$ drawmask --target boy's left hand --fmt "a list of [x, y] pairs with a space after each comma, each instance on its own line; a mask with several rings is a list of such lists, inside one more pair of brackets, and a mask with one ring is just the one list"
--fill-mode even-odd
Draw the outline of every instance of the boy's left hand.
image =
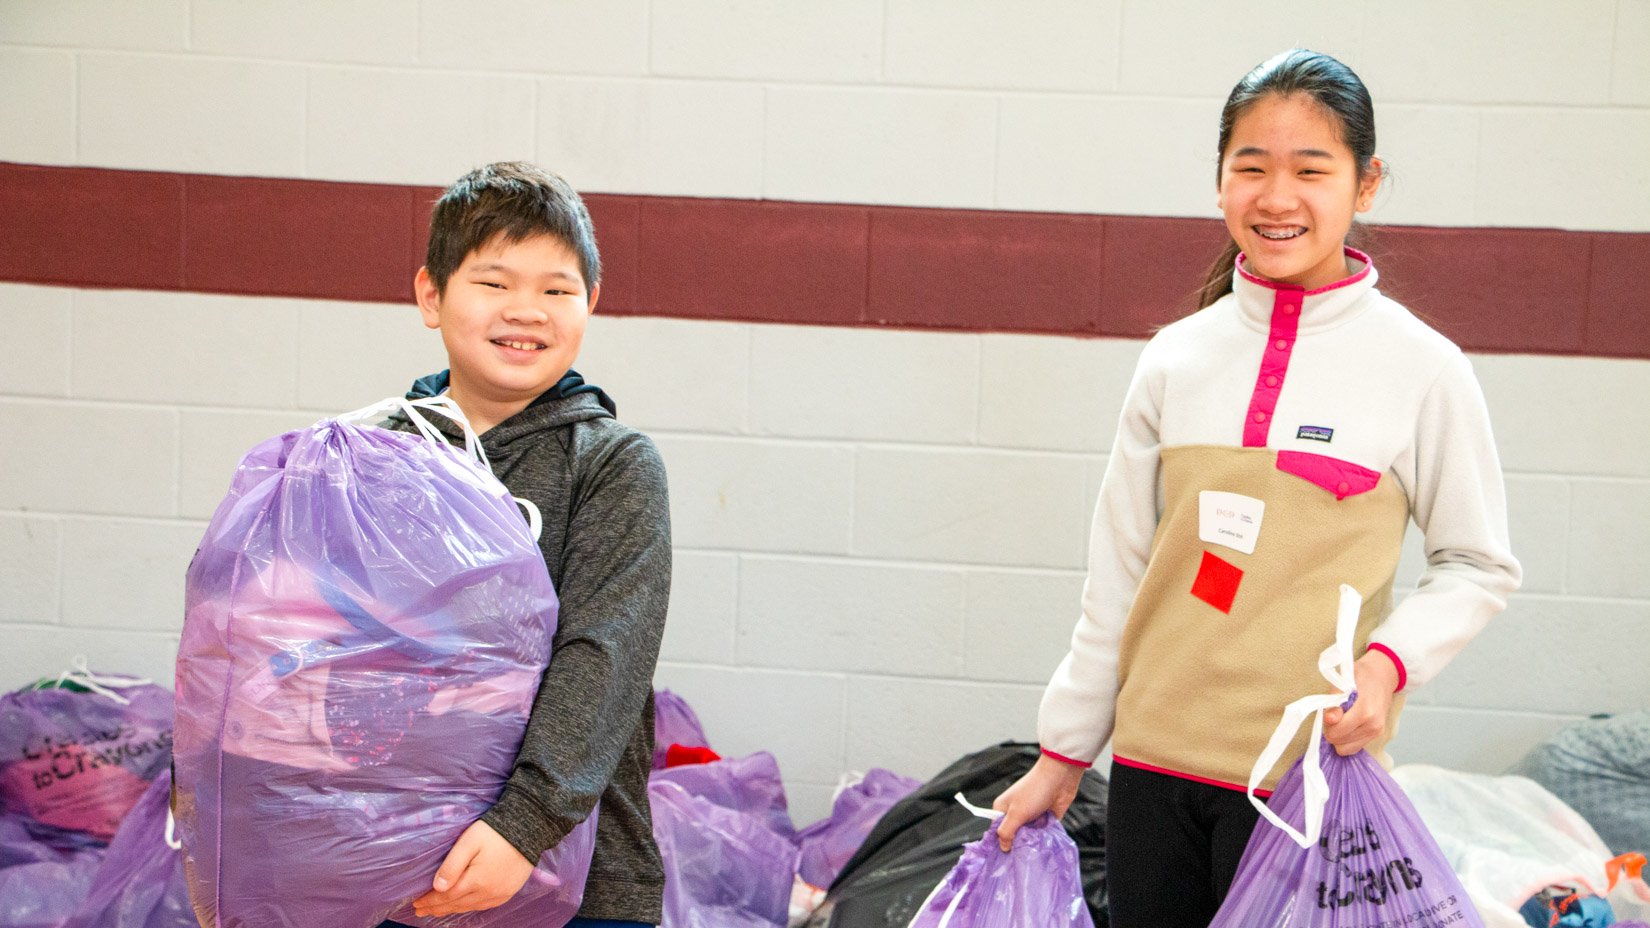
[[445, 859], [434, 878], [432, 890], [414, 901], [415, 915], [422, 917], [488, 909], [500, 905], [515, 895], [531, 876], [534, 865], [485, 822], [478, 820], [465, 830]]
[[1352, 707], [1344, 711], [1338, 707], [1325, 710], [1323, 735], [1343, 757], [1353, 755], [1384, 733], [1389, 708], [1399, 681], [1397, 669], [1390, 658], [1380, 651], [1370, 650], [1354, 663], [1357, 698]]

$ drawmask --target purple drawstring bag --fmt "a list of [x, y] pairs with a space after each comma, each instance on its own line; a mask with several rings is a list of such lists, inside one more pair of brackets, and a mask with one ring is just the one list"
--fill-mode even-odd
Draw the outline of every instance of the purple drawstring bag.
[[798, 835], [800, 854], [798, 874], [804, 882], [817, 889], [827, 889], [876, 824], [891, 807], [920, 787], [922, 782], [878, 768], [870, 770], [862, 779], [841, 789], [833, 800], [833, 809], [828, 817], [801, 830]]
[[[542, 858], [525, 887], [498, 909], [423, 920], [411, 916], [411, 901], [430, 889], [434, 874], [460, 834], [493, 805], [513, 767], [555, 630], [557, 600], [538, 544], [536, 510], [527, 519], [488, 468], [479, 442], [449, 398], [394, 400], [265, 441], [245, 455], [186, 575], [186, 616], [177, 665], [176, 808], [186, 873], [198, 919], [209, 928], [304, 926], [370, 928], [389, 918], [412, 924], [498, 928], [555, 928], [573, 917], [581, 900], [594, 838], [594, 814]], [[453, 448], [419, 413], [435, 410], [464, 425], [466, 448]], [[423, 436], [363, 425], [399, 408]]]
[[758, 752], [747, 757], [723, 759], [709, 763], [677, 766], [651, 773], [650, 783], [669, 782], [683, 787], [689, 794], [723, 808], [752, 816], [766, 828], [794, 844], [797, 833], [790, 816], [777, 760], [769, 752]]
[[[1320, 656], [1320, 670], [1341, 692], [1304, 697], [1286, 708], [1282, 721], [1251, 773], [1249, 795], [1263, 816], [1250, 837], [1230, 891], [1209, 928], [1307, 928], [1485, 928], [1460, 881], [1413, 806], [1387, 772], [1365, 751], [1342, 757], [1322, 736], [1322, 710], [1355, 700], [1352, 645], [1361, 599], [1352, 588], [1342, 585], [1335, 643]], [[1254, 794], [1307, 716], [1315, 718], [1307, 751], [1286, 773], [1267, 804]]]
[[668, 749], [673, 745], [694, 748], [710, 748], [698, 716], [684, 699], [668, 689], [655, 691], [655, 727], [654, 732], [655, 746], [653, 770], [665, 769]]
[[783, 928], [787, 922], [798, 851], [792, 839], [771, 829], [769, 815], [727, 807], [693, 793], [681, 783], [655, 775], [648, 787], [655, 839], [658, 844], [666, 876], [661, 928]]
[[190, 902], [180, 851], [167, 843], [168, 810], [172, 781], [169, 771], [163, 771], [133, 808], [112, 841], [82, 903], [62, 928], [196, 928], [197, 924]]
[[32, 820], [34, 837], [65, 849], [86, 846], [83, 835], [101, 844], [111, 840], [124, 817], [160, 771], [166, 769], [171, 757], [173, 694], [145, 680], [121, 676], [92, 674], [80, 660], [75, 669], [0, 698], [0, 795], [5, 813]]
[[1015, 835], [1011, 852], [1001, 851], [998, 834], [1001, 815], [971, 806], [959, 792], [957, 800], [981, 817], [994, 819], [982, 839], [966, 846], [957, 864], [934, 889], [911, 920], [907, 928], [1019, 928], [1033, 925], [1042, 928], [1095, 928], [1084, 897], [1077, 846], [1050, 812], [1024, 825]]
[[59, 928], [85, 898], [105, 853], [102, 845], [89, 845], [67, 850], [37, 839], [28, 821], [18, 816], [0, 815], [0, 928]]

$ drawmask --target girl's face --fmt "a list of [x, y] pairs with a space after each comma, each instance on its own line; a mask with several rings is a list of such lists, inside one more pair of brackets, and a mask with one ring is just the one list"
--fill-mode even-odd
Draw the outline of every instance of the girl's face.
[[1257, 276], [1314, 290], [1348, 276], [1342, 247], [1355, 214], [1368, 210], [1380, 181], [1380, 160], [1374, 159], [1366, 177], [1360, 178], [1352, 151], [1341, 139], [1336, 117], [1307, 95], [1269, 96], [1253, 104], [1234, 124], [1222, 162], [1217, 201], [1231, 235], [1246, 256], [1245, 267]]

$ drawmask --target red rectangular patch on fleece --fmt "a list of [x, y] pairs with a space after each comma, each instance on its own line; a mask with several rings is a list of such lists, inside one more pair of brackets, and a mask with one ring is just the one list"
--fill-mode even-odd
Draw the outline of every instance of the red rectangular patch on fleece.
[[1205, 550], [1199, 570], [1191, 590], [1192, 594], [1222, 612], [1229, 614], [1244, 571]]

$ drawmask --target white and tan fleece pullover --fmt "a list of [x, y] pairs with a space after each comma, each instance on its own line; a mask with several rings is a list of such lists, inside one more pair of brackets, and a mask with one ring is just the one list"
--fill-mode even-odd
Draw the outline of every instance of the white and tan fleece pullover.
[[[1041, 704], [1038, 736], [1046, 754], [1074, 763], [1091, 764], [1110, 737], [1117, 762], [1240, 789], [1289, 701], [1328, 689], [1317, 669], [1317, 655], [1333, 642], [1339, 583], [1351, 584], [1365, 599], [1355, 649], [1379, 648], [1397, 664], [1400, 681], [1385, 735], [1370, 750], [1383, 759], [1407, 691], [1430, 680], [1505, 604], [1522, 573], [1509, 548], [1502, 477], [1485, 404], [1467, 359], [1456, 346], [1375, 289], [1377, 274], [1366, 255], [1348, 249], [1355, 273], [1336, 284], [1313, 292], [1260, 280], [1238, 266], [1231, 295], [1159, 332], [1146, 346], [1127, 396], [1094, 516], [1082, 609], [1069, 653], [1052, 678]], [[1417, 589], [1393, 609], [1391, 587], [1409, 517], [1424, 531], [1428, 564]], [[1305, 746], [1306, 729], [1263, 785], [1269, 790]]]

